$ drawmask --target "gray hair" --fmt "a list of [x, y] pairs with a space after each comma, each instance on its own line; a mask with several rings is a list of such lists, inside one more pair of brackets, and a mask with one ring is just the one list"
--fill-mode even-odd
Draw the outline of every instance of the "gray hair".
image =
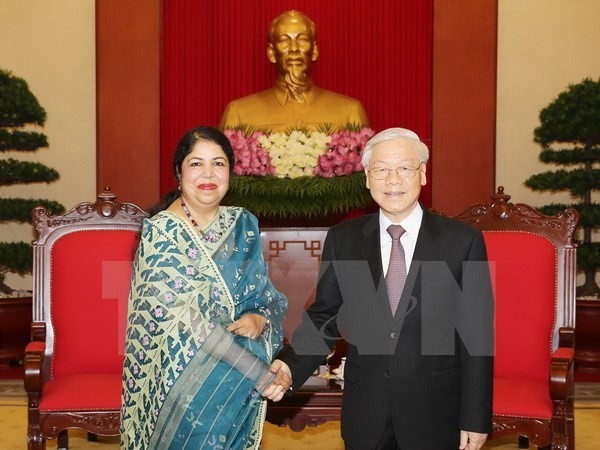
[[426, 144], [424, 144], [416, 133], [408, 129], [402, 128], [389, 128], [378, 133], [371, 138], [365, 145], [363, 150], [361, 162], [364, 168], [368, 167], [372, 154], [374, 146], [382, 142], [395, 139], [400, 139], [408, 142], [413, 145], [418, 157], [420, 163], [426, 163], [429, 158], [429, 150]]

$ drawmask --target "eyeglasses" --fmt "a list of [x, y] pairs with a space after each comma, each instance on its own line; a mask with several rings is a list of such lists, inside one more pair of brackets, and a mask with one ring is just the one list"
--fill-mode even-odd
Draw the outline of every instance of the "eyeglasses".
[[424, 163], [420, 163], [418, 167], [402, 166], [392, 169], [385, 167], [375, 167], [371, 169], [368, 169], [368, 172], [371, 177], [376, 180], [386, 180], [390, 175], [391, 171], [395, 170], [396, 174], [404, 180], [408, 180], [413, 178], [420, 167]]

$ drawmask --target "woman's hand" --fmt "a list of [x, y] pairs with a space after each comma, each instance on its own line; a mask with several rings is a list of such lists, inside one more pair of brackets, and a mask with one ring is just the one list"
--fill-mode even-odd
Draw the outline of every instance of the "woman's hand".
[[227, 330], [241, 336], [245, 336], [256, 340], [263, 332], [266, 326], [270, 322], [265, 317], [258, 314], [250, 313], [244, 315], [227, 327]]

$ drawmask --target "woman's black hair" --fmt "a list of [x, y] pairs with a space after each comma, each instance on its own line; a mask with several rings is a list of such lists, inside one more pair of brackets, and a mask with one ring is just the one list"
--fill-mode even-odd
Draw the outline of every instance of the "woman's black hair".
[[[181, 174], [183, 161], [199, 141], [203, 141], [212, 142], [218, 145], [223, 151], [228, 159], [230, 176], [233, 172], [235, 161], [234, 152], [229, 139], [218, 129], [208, 126], [199, 126], [189, 130], [184, 134], [176, 148], [172, 167], [175, 178], [179, 181]], [[180, 189], [174, 189], [166, 194], [160, 201], [149, 209], [149, 213], [150, 217], [165, 209], [181, 195]]]

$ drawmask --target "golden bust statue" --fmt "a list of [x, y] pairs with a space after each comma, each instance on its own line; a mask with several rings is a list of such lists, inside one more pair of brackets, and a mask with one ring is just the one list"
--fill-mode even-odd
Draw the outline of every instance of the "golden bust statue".
[[358, 100], [319, 87], [313, 84], [310, 76], [312, 63], [317, 60], [319, 52], [316, 40], [316, 26], [312, 20], [298, 11], [290, 10], [275, 18], [271, 23], [268, 35], [267, 58], [277, 68], [277, 81], [272, 88], [231, 101], [228, 105], [220, 122], [220, 129], [231, 128], [241, 124], [249, 125], [272, 132], [283, 131], [290, 128], [305, 128], [315, 130], [320, 125], [328, 124], [338, 129], [350, 123], [369, 126], [368, 118], [362, 105]]

